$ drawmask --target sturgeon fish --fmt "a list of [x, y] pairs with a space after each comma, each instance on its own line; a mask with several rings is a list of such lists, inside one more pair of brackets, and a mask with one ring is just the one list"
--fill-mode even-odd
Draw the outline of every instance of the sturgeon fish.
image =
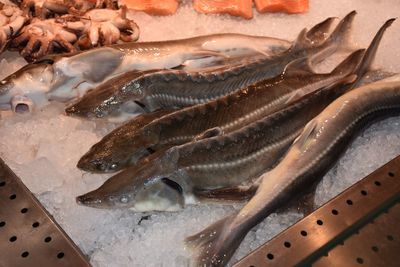
[[[307, 58], [302, 58], [290, 63], [282, 74], [274, 78], [262, 81], [238, 91], [210, 102], [190, 107], [174, 112], [155, 120], [141, 128], [134, 131], [129, 131], [131, 122], [135, 124], [135, 118], [111, 132], [89, 150], [80, 160], [77, 165], [80, 169], [96, 172], [110, 172], [119, 170], [133, 163], [132, 157], [137, 158], [136, 153], [141, 154], [148, 149], [155, 150], [165, 149], [170, 147], [188, 142], [194, 139], [200, 139], [231, 132], [259, 119], [280, 109], [304, 95], [342, 79], [355, 71], [360, 62], [360, 54], [353, 54], [330, 73], [326, 74], [316, 74], [309, 68]], [[342, 25], [348, 25], [352, 20], [354, 13], [345, 18]], [[343, 27], [347, 30], [351, 27]]]
[[[366, 126], [379, 119], [400, 114], [400, 76], [398, 75], [390, 78], [354, 89], [340, 97], [333, 102], [317, 116], [308, 123], [300, 135], [291, 146], [287, 153], [277, 166], [259, 177], [261, 181], [255, 196], [238, 212], [219, 221], [197, 234], [188, 238], [187, 242], [200, 250], [200, 255], [196, 264], [203, 266], [225, 266], [236, 249], [246, 235], [251, 229], [288, 200], [292, 196], [313, 184], [324, 175], [337, 160], [358, 132]], [[386, 22], [386, 26], [390, 25], [395, 19]]]
[[[48, 57], [24, 67], [0, 82], [0, 107], [4, 109], [16, 108], [11, 105], [25, 104], [14, 99], [22, 97], [32, 102], [32, 106], [40, 107], [45, 105], [51, 100], [65, 102], [83, 95], [88, 89], [92, 88], [113, 77], [132, 70], [139, 70], [183, 68], [189, 70], [216, 64], [225, 58], [229, 60], [236, 57], [252, 56], [261, 54], [268, 58], [273, 58], [279, 55], [291, 47], [292, 43], [288, 41], [275, 38], [226, 33], [202, 36], [185, 39], [168, 41], [117, 44], [111, 46], [98, 48], [78, 53]], [[323, 38], [318, 29], [325, 30], [332, 21], [328, 21], [324, 24], [318, 24], [307, 36], [315, 37], [317, 41]]]
[[302, 130], [305, 124], [317, 115], [331, 102], [351, 88], [359, 81], [358, 77], [364, 75], [370, 67], [376, 54], [377, 49], [385, 31], [393, 21], [389, 21], [383, 25], [374, 38], [367, 50], [359, 50], [355, 52], [344, 61], [344, 65], [353, 60], [357, 63], [356, 74], [351, 74], [332, 84], [305, 95], [285, 108], [248, 125], [229, 134], [194, 141], [162, 151], [157, 152], [134, 166], [127, 169], [112, 177], [97, 189], [84, 195], [77, 197], [77, 202], [81, 204], [101, 208], [124, 207], [130, 207], [140, 211], [159, 210], [172, 210], [181, 208], [195, 199], [208, 199], [212, 198], [236, 200], [246, 198], [252, 195], [257, 187], [257, 183], [253, 183], [254, 178], [272, 167]]
[[[253, 187], [248, 187], [252, 180], [274, 165], [298, 135], [306, 123], [314, 117], [336, 98], [346, 91], [345, 87], [332, 85], [305, 96], [284, 109], [259, 120], [241, 129], [229, 134], [191, 142], [178, 146], [173, 147], [164, 152], [156, 153], [135, 166], [129, 168], [112, 177], [97, 189], [84, 195], [77, 197], [77, 202], [84, 205], [100, 208], [115, 208], [128, 207], [138, 211], [163, 210], [171, 211], [179, 209], [190, 203], [195, 199], [213, 198], [234, 200], [246, 198], [253, 193]], [[345, 78], [350, 83], [355, 80], [355, 74]], [[363, 54], [364, 49], [355, 53]]]
[[[128, 72], [111, 79], [88, 92], [75, 103], [66, 109], [66, 114], [90, 117], [103, 117], [116, 110], [127, 103], [135, 102], [144, 107], [149, 111], [164, 109], [180, 108], [206, 102], [240, 89], [255, 82], [275, 76], [282, 72], [283, 67], [295, 57], [298, 57], [297, 53], [284, 53], [273, 58], [262, 55], [255, 57], [244, 56], [242, 60], [236, 58], [230, 65], [228, 60], [224, 60], [222, 65], [214, 66], [210, 68], [203, 68], [199, 71], [175, 70], [165, 70], [135, 71]], [[329, 29], [335, 18], [328, 18], [306, 33], [306, 38], [315, 46], [322, 44], [326, 40]], [[297, 49], [293, 46], [292, 50]]]

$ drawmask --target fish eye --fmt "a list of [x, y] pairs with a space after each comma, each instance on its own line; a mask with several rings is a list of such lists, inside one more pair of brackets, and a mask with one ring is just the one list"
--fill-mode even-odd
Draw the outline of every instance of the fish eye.
[[125, 195], [121, 197], [120, 200], [121, 203], [128, 203], [128, 199], [129, 200], [127, 196], [125, 196]]
[[118, 164], [116, 163], [114, 163], [110, 165], [110, 169], [115, 170], [118, 166]]

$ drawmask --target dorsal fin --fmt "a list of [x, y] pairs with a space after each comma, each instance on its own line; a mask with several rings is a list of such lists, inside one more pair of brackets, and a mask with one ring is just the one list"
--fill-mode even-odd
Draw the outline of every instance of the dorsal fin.
[[308, 48], [311, 44], [310, 40], [307, 37], [307, 28], [304, 28], [299, 34], [294, 43], [292, 47], [293, 50], [302, 50]]
[[314, 119], [307, 123], [307, 124], [298, 138], [294, 141], [294, 145], [297, 145], [300, 150], [303, 151], [307, 146], [309, 142], [310, 136], [312, 135], [315, 130], [317, 126], [317, 122], [316, 119]]
[[303, 57], [292, 61], [287, 64], [284, 69], [283, 74], [286, 78], [286, 76], [295, 74], [298, 75], [308, 75], [315, 74], [310, 65], [309, 60], [307, 57]]

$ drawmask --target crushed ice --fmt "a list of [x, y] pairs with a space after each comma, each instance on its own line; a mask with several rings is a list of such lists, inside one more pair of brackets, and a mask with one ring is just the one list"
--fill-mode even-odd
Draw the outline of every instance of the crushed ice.
[[[13, 116], [3, 112], [0, 122], [0, 155], [23, 180], [71, 237], [90, 259], [93, 266], [188, 266], [190, 262], [190, 252], [182, 245], [184, 237], [196, 233], [211, 223], [239, 208], [240, 204], [232, 205], [206, 204], [198, 206], [190, 206], [181, 212], [169, 213], [136, 214], [129, 210], [101, 210], [78, 206], [75, 201], [74, 197], [99, 186], [109, 175], [95, 175], [81, 172], [74, 166], [81, 155], [115, 125], [88, 121], [75, 118], [65, 117], [61, 104], [54, 104], [32, 115], [23, 115]], [[329, 16], [342, 17], [353, 9], [358, 10], [354, 30], [354, 38], [357, 44], [366, 46], [382, 23], [389, 18], [398, 16], [400, 4], [397, 0], [380, 1], [342, 0], [331, 2], [314, 0], [310, 4], [311, 8], [309, 14], [288, 16], [279, 14], [262, 15], [255, 13], [255, 19], [248, 21], [227, 16], [202, 15], [193, 12], [187, 0], [175, 16], [161, 17], [152, 17], [143, 13], [131, 14], [141, 27], [143, 41], [182, 38], [196, 35], [220, 32], [235, 32], [273, 36], [293, 40], [302, 27], [309, 27]], [[400, 116], [374, 124], [361, 134], [332, 170], [326, 175], [318, 187], [315, 202], [319, 206], [361, 178], [400, 153]], [[302, 215], [291, 210], [280, 214], [272, 214], [250, 232], [242, 243], [232, 262], [242, 257], [284, 229], [300, 219]], [[378, 53], [376, 65], [383, 66], [387, 71], [400, 72], [400, 24], [397, 20], [387, 32]], [[17, 68], [25, 64], [20, 58], [15, 59], [8, 54], [0, 60], [1, 79], [8, 74], [12, 66]]]

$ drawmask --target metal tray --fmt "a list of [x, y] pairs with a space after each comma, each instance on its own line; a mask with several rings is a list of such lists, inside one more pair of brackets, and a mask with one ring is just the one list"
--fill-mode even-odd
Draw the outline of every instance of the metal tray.
[[22, 182], [0, 158], [0, 267], [37, 266], [71, 266], [78, 267], [90, 265], [85, 256], [62, 229]]
[[383, 266], [400, 266], [400, 156], [399, 156], [349, 188], [345, 191], [309, 215], [275, 237], [234, 265], [236, 267], [277, 266]]

